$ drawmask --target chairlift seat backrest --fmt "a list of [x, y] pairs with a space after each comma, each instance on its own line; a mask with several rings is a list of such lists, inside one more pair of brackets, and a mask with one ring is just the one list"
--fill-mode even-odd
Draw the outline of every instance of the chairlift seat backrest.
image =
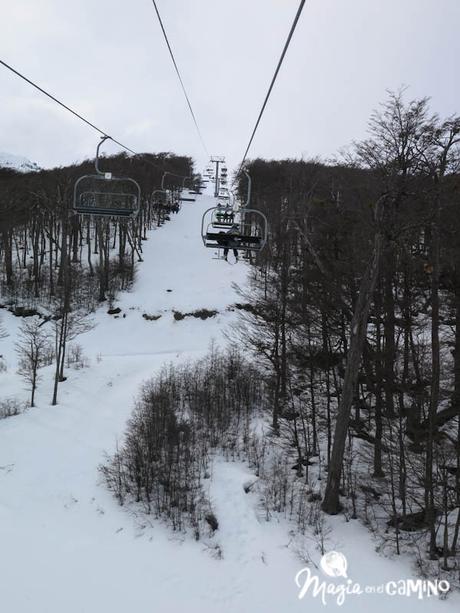
[[234, 224], [235, 214], [233, 208], [227, 206], [223, 207], [219, 205], [213, 212], [211, 220], [212, 226], [215, 228], [226, 228], [230, 227]]
[[124, 177], [114, 177], [111, 172], [97, 175], [84, 175], [77, 180], [74, 187], [74, 196], [73, 209], [78, 215], [135, 218], [139, 211], [141, 198], [140, 188], [137, 182], [132, 179]]

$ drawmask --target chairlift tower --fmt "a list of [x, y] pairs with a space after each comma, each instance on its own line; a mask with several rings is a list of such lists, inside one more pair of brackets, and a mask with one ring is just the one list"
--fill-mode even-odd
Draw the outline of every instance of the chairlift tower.
[[225, 162], [225, 157], [223, 156], [212, 156], [211, 159], [211, 163], [215, 163], [215, 184], [214, 197], [218, 197], [219, 193], [219, 166], [220, 164]]

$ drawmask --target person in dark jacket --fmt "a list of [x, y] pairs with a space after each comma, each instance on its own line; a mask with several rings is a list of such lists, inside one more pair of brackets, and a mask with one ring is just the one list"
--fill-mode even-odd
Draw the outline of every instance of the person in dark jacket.
[[[229, 250], [235, 236], [239, 235], [240, 232], [238, 224], [233, 224], [227, 232], [220, 232], [217, 241], [219, 245], [224, 248], [224, 259], [227, 260]], [[233, 248], [233, 252], [236, 260], [238, 261], [238, 250], [235, 248]]]

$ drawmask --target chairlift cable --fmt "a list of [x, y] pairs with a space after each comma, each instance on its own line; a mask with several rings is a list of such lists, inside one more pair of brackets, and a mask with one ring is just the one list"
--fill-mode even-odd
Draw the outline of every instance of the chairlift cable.
[[45, 95], [68, 111], [102, 135], [111, 139], [115, 143], [124, 149], [135, 155], [139, 155], [137, 153], [113, 138], [104, 131], [92, 123], [80, 114], [62, 102], [54, 96], [29, 79], [24, 75], [2, 60], [0, 58], [0, 63], [12, 72], [31, 85]]
[[79, 113], [64, 103], [44, 89], [7, 63], [0, 59], [0, 64], [22, 79], [49, 98], [56, 103], [85, 123], [100, 134], [130, 153], [138, 157], [143, 157], [145, 162], [154, 167], [164, 171], [164, 167], [149, 160], [142, 154], [137, 153], [133, 150], [119, 141], [112, 137], [103, 130], [98, 127]]
[[155, 0], [152, 0], [153, 5], [170, 55], [183, 92], [194, 123], [199, 137], [204, 150], [207, 156], [209, 156], [209, 153], [205, 143], [194, 112], [188, 95], [184, 84], [171, 46], [168, 37]]
[[301, 0], [295, 17], [281, 55], [262, 106], [251, 136], [238, 171], [237, 176], [239, 175], [246, 159], [250, 148], [264, 112], [273, 88], [279, 72], [282, 65], [288, 48], [300, 17], [305, 4], [305, 0]]

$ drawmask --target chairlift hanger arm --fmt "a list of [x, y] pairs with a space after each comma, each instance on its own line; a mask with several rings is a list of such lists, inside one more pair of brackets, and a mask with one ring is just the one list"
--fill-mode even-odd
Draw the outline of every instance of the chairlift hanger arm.
[[206, 241], [204, 228], [206, 220], [206, 216], [207, 216], [209, 212], [213, 211], [213, 210], [218, 207], [212, 206], [214, 207], [210, 207], [203, 213], [202, 218], [201, 228], [201, 232], [203, 243], [206, 247]]
[[185, 188], [185, 183], [187, 180], [191, 180], [193, 177], [192, 173], [191, 175], [184, 177], [183, 178], [182, 187]]
[[106, 135], [101, 137], [100, 141], [98, 144], [96, 152], [95, 164], [95, 168], [98, 175], [103, 175], [103, 176], [107, 173], [102, 172], [99, 167], [99, 151], [102, 144], [107, 140], [111, 140], [113, 139], [109, 136]]
[[247, 178], [248, 182], [247, 197], [246, 202], [244, 206], [245, 208], [249, 206], [251, 197], [252, 187], [252, 181], [251, 177], [249, 173], [246, 169], [243, 169], [243, 172]]
[[164, 184], [164, 180], [167, 175], [174, 176], [179, 178], [184, 179], [190, 178], [191, 174], [189, 177], [177, 174], [169, 171], [164, 171], [162, 178], [161, 185], [161, 189], [163, 190], [165, 189]]

